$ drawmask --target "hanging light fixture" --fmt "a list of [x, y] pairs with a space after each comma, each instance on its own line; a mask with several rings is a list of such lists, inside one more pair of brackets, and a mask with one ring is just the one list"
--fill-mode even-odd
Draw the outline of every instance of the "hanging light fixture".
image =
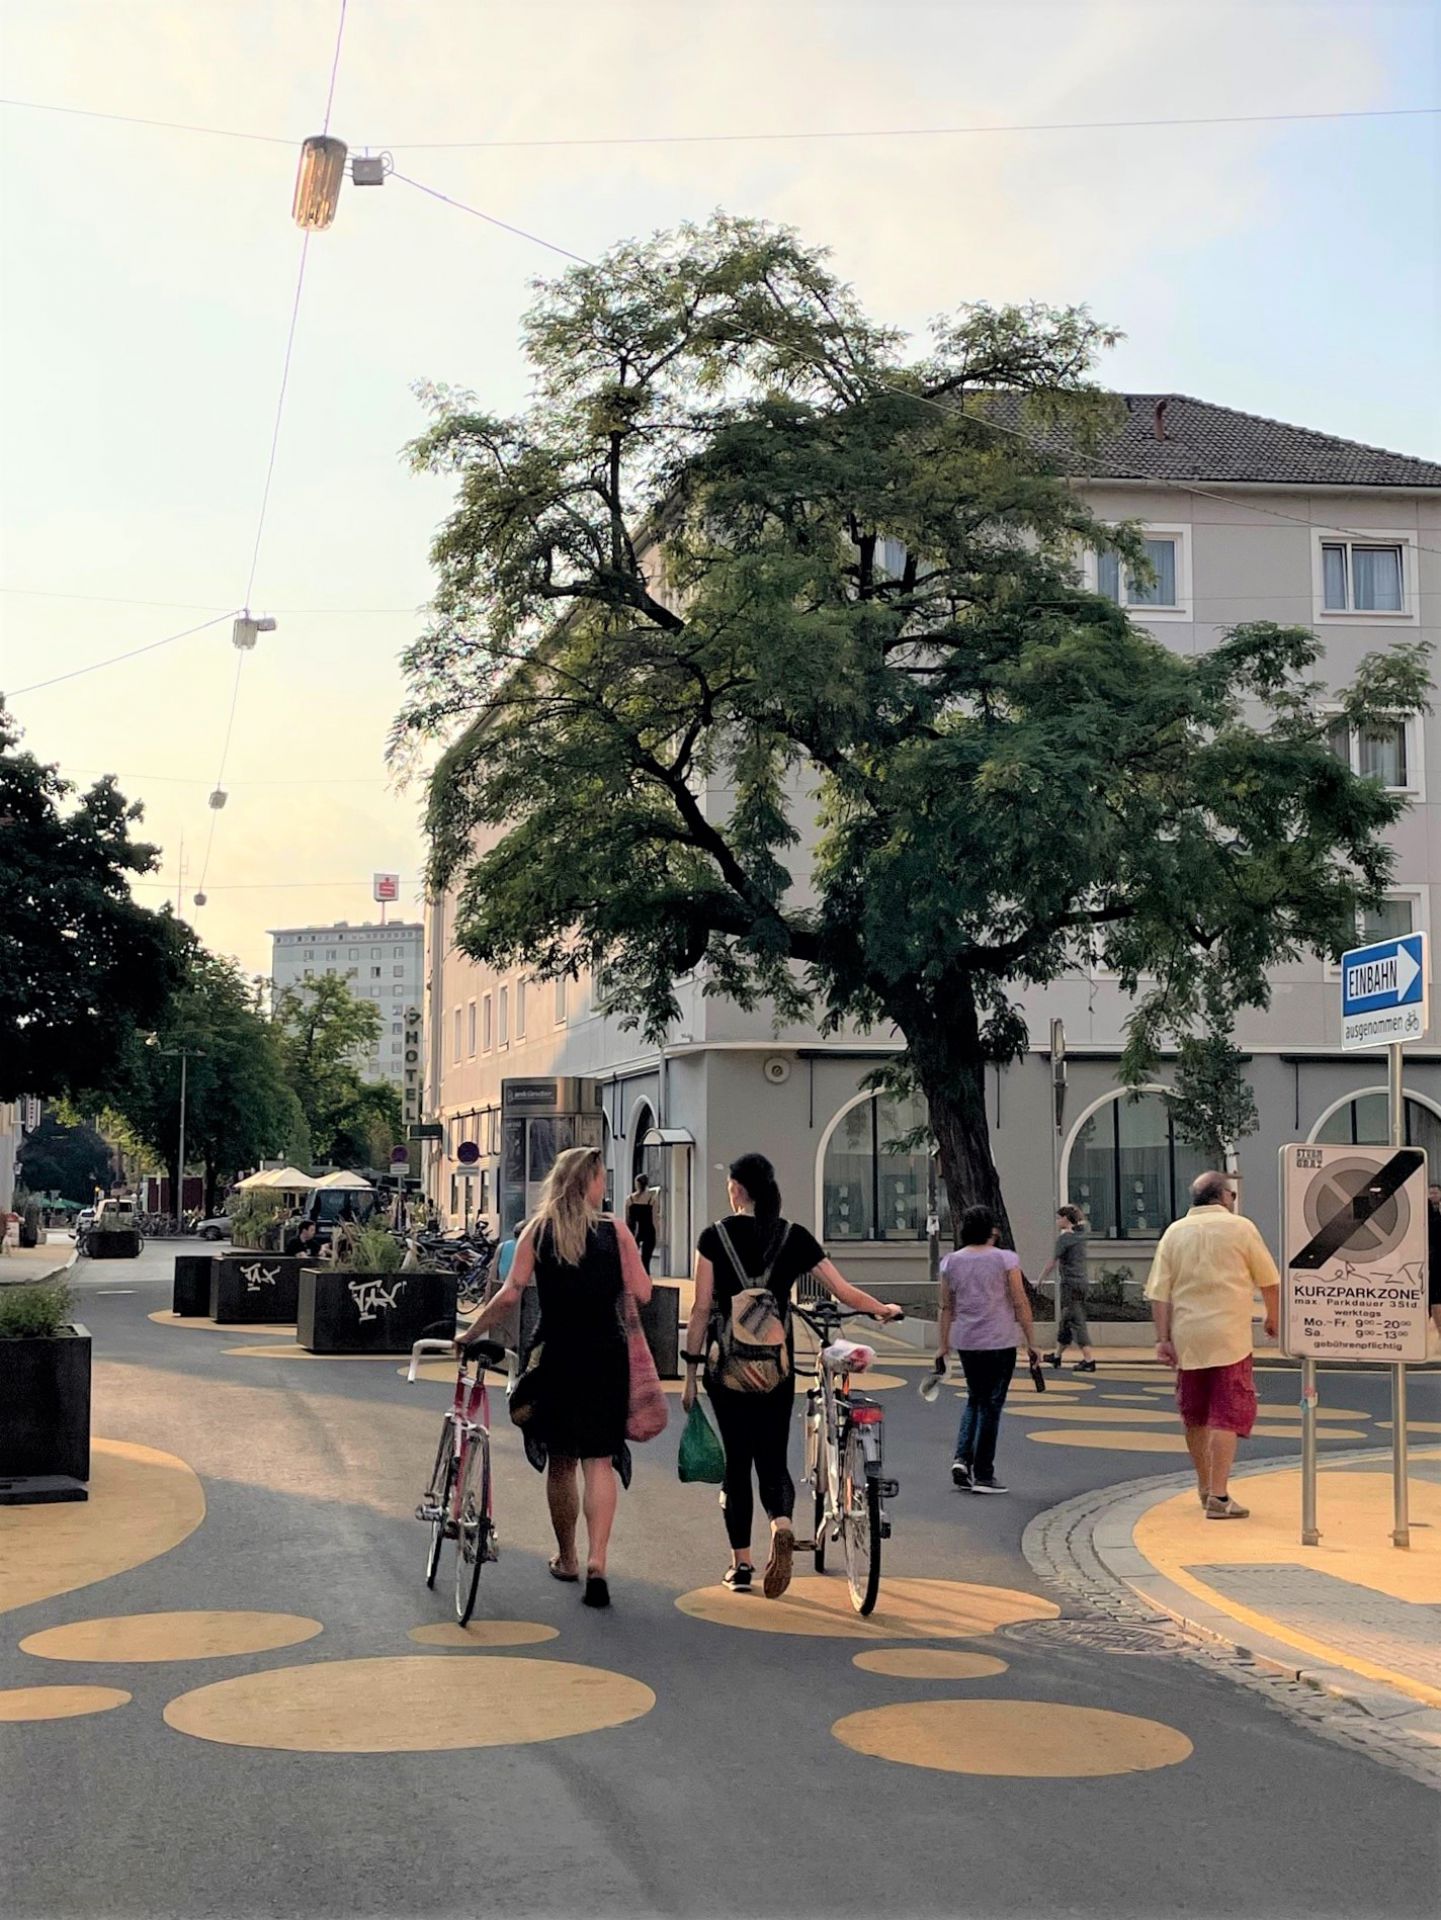
[[207, 903], [207, 894], [202, 890], [196, 892], [193, 898], [195, 906], [202, 907]]
[[293, 203], [293, 217], [301, 228], [318, 230], [327, 228], [334, 222], [341, 185], [344, 178], [347, 149], [344, 142], [333, 136], [321, 135], [308, 137], [302, 145]]
[[273, 616], [253, 617], [247, 610], [233, 621], [232, 644], [239, 650], [254, 650], [257, 634], [276, 631], [277, 624]]
[[209, 797], [209, 806], [214, 810], [220, 810], [224, 808], [228, 799], [228, 793], [218, 786]]

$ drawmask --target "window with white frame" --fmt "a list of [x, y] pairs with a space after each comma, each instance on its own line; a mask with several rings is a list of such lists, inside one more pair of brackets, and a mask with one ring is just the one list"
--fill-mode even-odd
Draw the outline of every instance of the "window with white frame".
[[1142, 530], [1142, 545], [1150, 576], [1133, 567], [1115, 550], [1102, 550], [1093, 556], [1095, 591], [1124, 607], [1181, 615], [1189, 613], [1191, 597], [1189, 545], [1185, 527], [1151, 527]]
[[515, 1034], [517, 1039], [523, 1038], [526, 1030], [526, 1001], [527, 981], [522, 978], [516, 982], [515, 1007]]
[[458, 1064], [462, 1057], [462, 1012], [461, 1008], [455, 1008], [453, 1016], [453, 1061]]
[[1321, 543], [1321, 608], [1327, 614], [1359, 613], [1397, 615], [1407, 613], [1405, 544], [1401, 541], [1324, 538]]
[[1418, 759], [1416, 730], [1409, 720], [1378, 721], [1361, 728], [1352, 728], [1343, 716], [1338, 715], [1329, 724], [1327, 738], [1331, 750], [1360, 776], [1376, 780], [1389, 791], [1417, 791]]
[[1410, 934], [1416, 930], [1418, 902], [1416, 896], [1409, 894], [1397, 894], [1386, 897], [1378, 908], [1363, 909], [1358, 916], [1358, 939], [1364, 945]]
[[482, 1000], [482, 1050], [488, 1054], [493, 1048], [493, 1005], [492, 994], [486, 993]]
[[503, 986], [499, 989], [497, 1013], [497, 1036], [499, 1046], [506, 1047], [509, 1043], [509, 989]]
[[477, 1002], [473, 1000], [468, 1003], [467, 1010], [467, 1052], [470, 1057], [474, 1057], [477, 1051]]
[[567, 976], [561, 974], [554, 983], [554, 1020], [557, 1025], [565, 1024], [567, 1017]]

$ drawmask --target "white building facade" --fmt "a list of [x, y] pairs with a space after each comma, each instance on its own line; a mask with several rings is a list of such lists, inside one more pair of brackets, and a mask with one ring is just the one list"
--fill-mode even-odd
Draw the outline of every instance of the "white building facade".
[[[866, 1092], [863, 1079], [893, 1047], [882, 1034], [825, 1036], [703, 995], [698, 976], [677, 983], [682, 1016], [662, 1049], [646, 1049], [596, 1008], [590, 980], [539, 983], [478, 968], [454, 950], [455, 896], [430, 901], [425, 928], [428, 1029], [425, 1114], [444, 1128], [427, 1153], [427, 1190], [446, 1216], [504, 1212], [504, 1193], [519, 1191], [521, 1132], [505, 1129], [504, 1085], [541, 1112], [544, 1081], [566, 1086], [537, 1142], [538, 1154], [594, 1133], [604, 1145], [618, 1206], [640, 1170], [661, 1190], [660, 1269], [688, 1272], [696, 1232], [725, 1208], [725, 1164], [743, 1150], [763, 1150], [776, 1164], [788, 1215], [811, 1228], [858, 1283], [878, 1288], [925, 1279], [926, 1156], [885, 1151], [920, 1118]], [[1144, 589], [1106, 561], [1089, 560], [1089, 579], [1184, 656], [1206, 652], [1234, 625], [1257, 619], [1311, 626], [1325, 645], [1324, 679], [1343, 688], [1364, 656], [1400, 640], [1436, 642], [1441, 592], [1441, 467], [1174, 395], [1128, 395], [1124, 428], [1074, 484], [1102, 519], [1142, 523], [1157, 583]], [[1139, 1101], [1127, 1098], [1117, 1076], [1128, 1004], [1112, 977], [1075, 973], [1023, 998], [1032, 1051], [988, 1080], [993, 1146], [1025, 1267], [1034, 1275], [1048, 1255], [1054, 1206], [1065, 1197], [1083, 1204], [1093, 1225], [1092, 1267], [1133, 1281], [1146, 1269], [1157, 1236], [1184, 1206], [1197, 1155], [1174, 1135], [1163, 1073]], [[1274, 1245], [1278, 1224], [1277, 1149], [1289, 1140], [1384, 1141], [1385, 1056], [1341, 1053], [1339, 970], [1317, 956], [1276, 972], [1270, 1009], [1245, 1015], [1239, 1030], [1261, 1125], [1239, 1148], [1246, 1205]], [[1334, 749], [1410, 802], [1393, 836], [1398, 866], [1390, 898], [1361, 934], [1433, 928], [1441, 870], [1441, 723], [1434, 714], [1354, 739], [1338, 724]], [[1441, 1053], [1431, 1032], [1406, 1063], [1409, 1138], [1441, 1166]], [[1068, 1075], [1058, 1126], [1049, 1044], [1052, 1019], [1064, 1023]]]
[[357, 998], [374, 1002], [381, 1018], [376, 1049], [357, 1056], [355, 1064], [366, 1080], [388, 1080], [401, 1090], [404, 1121], [411, 1123], [420, 1119], [423, 1087], [424, 927], [421, 923], [343, 923], [272, 930], [271, 984], [273, 997], [316, 976], [339, 975]]

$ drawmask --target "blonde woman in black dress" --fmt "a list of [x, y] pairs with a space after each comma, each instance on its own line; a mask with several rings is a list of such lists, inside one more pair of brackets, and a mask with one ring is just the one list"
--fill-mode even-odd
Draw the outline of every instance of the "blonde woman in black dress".
[[540, 1317], [536, 1411], [526, 1430], [526, 1453], [546, 1470], [548, 1503], [558, 1551], [549, 1564], [552, 1577], [569, 1583], [580, 1579], [576, 1526], [583, 1503], [587, 1537], [584, 1601], [595, 1608], [608, 1606], [607, 1551], [617, 1503], [616, 1460], [625, 1456], [630, 1379], [622, 1295], [628, 1291], [640, 1305], [649, 1300], [652, 1287], [629, 1229], [601, 1213], [607, 1178], [603, 1157], [596, 1149], [571, 1149], [557, 1156], [534, 1217], [522, 1231], [506, 1282], [466, 1332], [464, 1346], [517, 1307], [524, 1290], [534, 1282], [539, 1293]]

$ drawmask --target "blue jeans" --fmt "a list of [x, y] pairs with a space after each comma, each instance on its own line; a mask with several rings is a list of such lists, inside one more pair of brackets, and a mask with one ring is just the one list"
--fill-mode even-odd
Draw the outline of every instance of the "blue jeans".
[[1016, 1364], [1016, 1349], [959, 1350], [959, 1355], [969, 1393], [957, 1436], [956, 1459], [964, 1463], [978, 1479], [988, 1480], [994, 1476], [995, 1454], [1001, 1415]]

